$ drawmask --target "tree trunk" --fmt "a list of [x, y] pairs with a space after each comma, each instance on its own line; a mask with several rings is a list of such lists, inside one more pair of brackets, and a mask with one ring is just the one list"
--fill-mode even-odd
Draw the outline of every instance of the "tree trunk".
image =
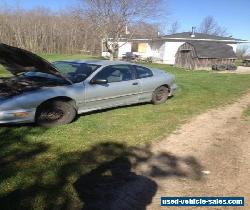
[[114, 59], [114, 53], [112, 52], [110, 52], [110, 56], [109, 60], [113, 61]]

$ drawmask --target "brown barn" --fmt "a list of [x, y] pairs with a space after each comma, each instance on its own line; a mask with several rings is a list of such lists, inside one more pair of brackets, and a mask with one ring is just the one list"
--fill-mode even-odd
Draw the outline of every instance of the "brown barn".
[[203, 41], [189, 41], [180, 46], [176, 54], [175, 66], [182, 68], [190, 69], [194, 70], [199, 69], [209, 70], [211, 69], [213, 65], [217, 64], [221, 65], [222, 64], [226, 65], [230, 64], [234, 64], [234, 63], [236, 59], [236, 55], [232, 47], [226, 44], [221, 42]]

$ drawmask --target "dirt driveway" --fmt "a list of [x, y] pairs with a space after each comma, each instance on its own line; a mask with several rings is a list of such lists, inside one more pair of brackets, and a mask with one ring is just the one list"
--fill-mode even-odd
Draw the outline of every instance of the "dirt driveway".
[[[148, 177], [156, 182], [158, 186], [157, 192], [153, 199], [152, 203], [147, 207], [148, 210], [169, 209], [186, 209], [214, 209], [218, 210], [225, 209], [250, 209], [250, 117], [244, 117], [242, 113], [250, 103], [250, 93], [249, 93], [232, 105], [209, 111], [193, 119], [184, 125], [177, 131], [169, 137], [152, 146], [152, 150], [155, 155], [164, 152], [170, 154], [171, 164], [166, 164], [168, 168], [175, 168], [175, 171], [171, 170], [167, 177], [165, 172], [170, 170], [158, 159], [152, 159], [136, 169], [137, 174], [143, 175]], [[196, 207], [160, 207], [160, 196], [245, 196], [245, 207]], [[153, 173], [148, 173], [147, 169], [155, 165], [161, 165], [161, 169], [155, 177]], [[196, 166], [190, 171], [189, 165]], [[161, 179], [160, 173], [164, 174]]]
[[229, 73], [244, 74], [250, 74], [250, 67], [238, 66], [237, 70], [235, 71], [218, 71], [218, 73]]
[[239, 66], [237, 70], [238, 74], [239, 73], [245, 74], [243, 73], [247, 74], [250, 74], [250, 67]]

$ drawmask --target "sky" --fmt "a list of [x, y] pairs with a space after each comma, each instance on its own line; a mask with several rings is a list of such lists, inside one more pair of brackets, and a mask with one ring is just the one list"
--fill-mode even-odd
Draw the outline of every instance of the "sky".
[[[217, 20], [218, 24], [226, 28], [229, 34], [236, 38], [250, 40], [250, 0], [186, 0], [166, 0], [166, 14], [168, 14], [167, 18], [162, 20], [166, 26], [172, 22], [177, 21], [179, 22], [181, 27], [179, 31], [190, 31], [193, 26], [198, 26], [204, 17], [208, 16], [212, 16]], [[62, 9], [67, 9], [67, 8], [77, 4], [79, 0], [0, 0], [0, 3], [6, 4], [10, 7], [15, 6], [17, 1], [21, 8], [29, 9], [40, 6], [49, 8], [54, 11], [59, 11]]]
[[170, 13], [169, 17], [171, 21], [177, 20], [181, 23], [181, 27], [184, 31], [188, 31], [194, 26], [198, 26], [201, 20], [205, 17], [209, 15], [214, 17], [220, 26], [227, 28], [229, 34], [234, 36], [234, 37], [243, 39], [250, 40], [250, 0], [197, 0], [187, 0], [189, 1], [182, 0], [169, 0], [169, 9]]

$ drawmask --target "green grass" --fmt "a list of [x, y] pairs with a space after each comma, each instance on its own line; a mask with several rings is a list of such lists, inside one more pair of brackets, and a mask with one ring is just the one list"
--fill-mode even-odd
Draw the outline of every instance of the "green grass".
[[7, 71], [0, 65], [0, 77], [3, 77], [10, 76], [9, 72]]
[[[186, 71], [165, 65], [153, 64], [150, 65], [165, 70], [174, 74], [179, 88], [175, 97], [171, 98], [166, 104], [155, 106], [148, 104], [119, 108], [83, 115], [72, 124], [48, 129], [32, 126], [0, 126], [0, 209], [13, 209], [17, 208], [52, 209], [58, 208], [79, 209], [83, 202], [79, 197], [74, 187], [73, 183], [93, 168], [102, 165], [103, 161], [107, 161], [131, 151], [131, 147], [137, 147], [142, 144], [151, 143], [168, 135], [184, 122], [197, 115], [211, 108], [228, 104], [233, 102], [250, 89], [250, 75], [221, 74], [203, 71]], [[68, 55], [62, 56], [54, 55], [45, 57], [51, 60], [64, 59], [77, 59], [81, 57]], [[187, 144], [189, 139], [187, 135]]]
[[245, 111], [244, 110], [244, 115], [247, 116], [249, 116], [250, 118], [250, 107], [249, 105]]

